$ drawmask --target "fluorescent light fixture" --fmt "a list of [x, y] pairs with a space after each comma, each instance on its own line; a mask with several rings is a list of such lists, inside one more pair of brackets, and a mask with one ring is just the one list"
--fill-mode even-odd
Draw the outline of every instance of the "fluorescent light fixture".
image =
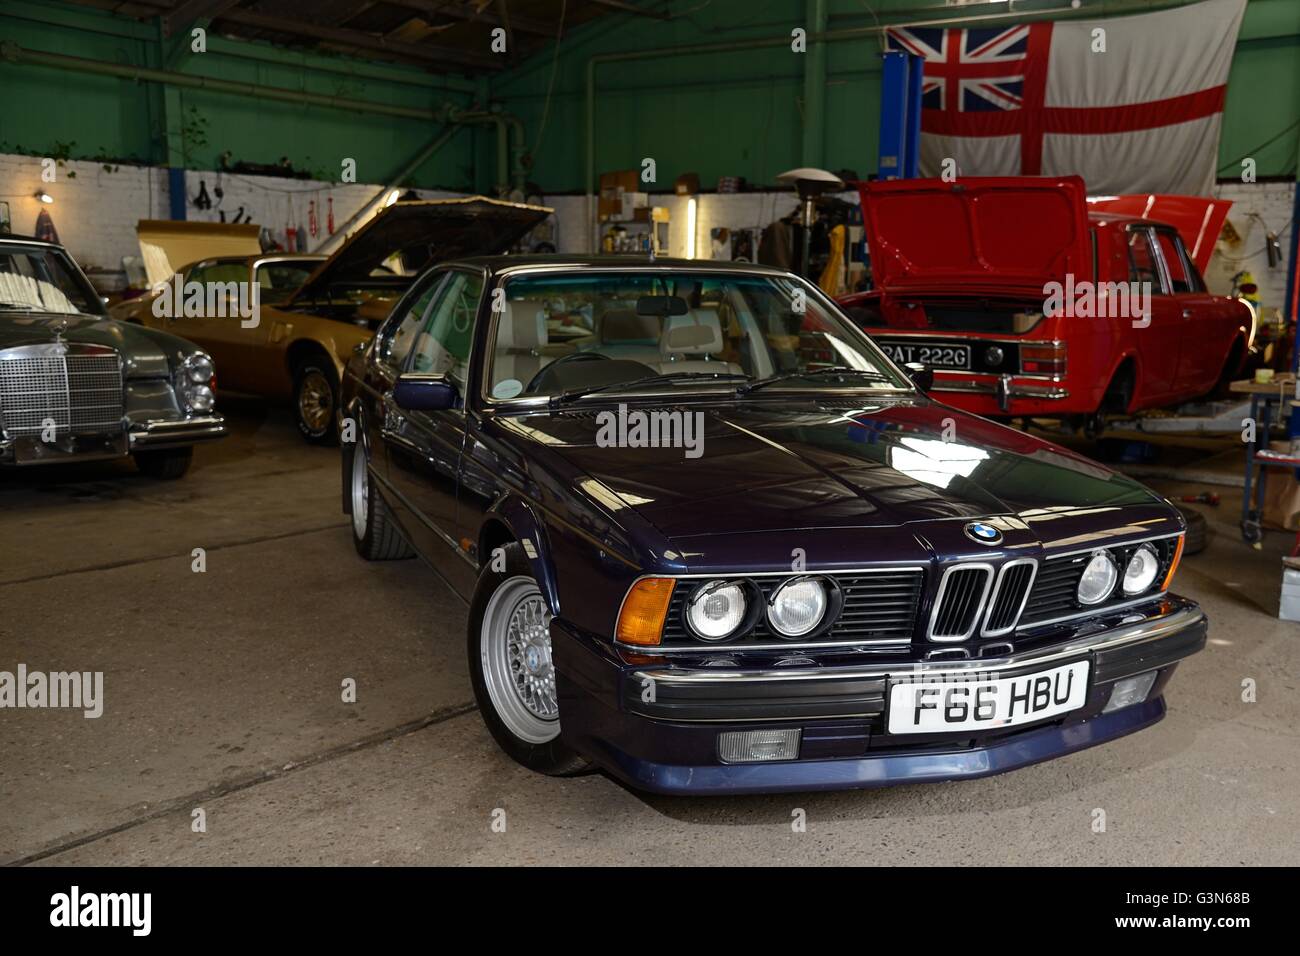
[[687, 203], [687, 216], [686, 226], [687, 232], [685, 258], [694, 260], [696, 256], [697, 199], [691, 196]]
[[50, 204], [54, 202], [53, 196], [43, 191], [38, 190], [34, 195], [35, 198], [42, 203], [46, 204]]
[[389, 194], [384, 203], [384, 207], [388, 207], [393, 205], [398, 201], [400, 194], [400, 190], [394, 189]]

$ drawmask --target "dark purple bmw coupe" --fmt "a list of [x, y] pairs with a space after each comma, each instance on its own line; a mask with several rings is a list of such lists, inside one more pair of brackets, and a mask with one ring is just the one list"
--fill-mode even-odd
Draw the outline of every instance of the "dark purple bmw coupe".
[[1156, 723], [1164, 715], [1164, 689], [1178, 661], [1204, 647], [1207, 624], [1199, 606], [1169, 593], [1185, 531], [1178, 510], [1150, 490], [1072, 452], [928, 399], [926, 368], [896, 366], [816, 288], [785, 272], [720, 262], [610, 259], [481, 258], [446, 264], [421, 276], [347, 370], [342, 388], [343, 498], [359, 552], [369, 560], [421, 555], [470, 605], [467, 657], [486, 726], [506, 752], [531, 769], [561, 775], [597, 765], [636, 787], [667, 793], [718, 793], [856, 787], [983, 776], [1070, 753]]

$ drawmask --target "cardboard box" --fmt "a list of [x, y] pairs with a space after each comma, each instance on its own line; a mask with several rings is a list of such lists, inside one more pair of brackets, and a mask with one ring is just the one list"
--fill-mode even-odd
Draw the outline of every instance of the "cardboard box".
[[649, 195], [644, 192], [630, 192], [626, 191], [621, 194], [621, 209], [618, 217], [624, 220], [630, 220], [637, 217], [637, 210], [648, 208], [649, 202]]
[[598, 215], [600, 219], [617, 218], [622, 215], [624, 193], [635, 193], [639, 185], [639, 175], [636, 169], [603, 173], [600, 176], [600, 193], [598, 199]]

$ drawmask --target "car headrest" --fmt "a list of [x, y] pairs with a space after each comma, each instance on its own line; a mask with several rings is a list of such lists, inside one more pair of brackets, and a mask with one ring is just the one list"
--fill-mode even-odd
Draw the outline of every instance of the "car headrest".
[[638, 315], [633, 309], [613, 309], [604, 313], [600, 321], [600, 339], [602, 344], [612, 344], [630, 342], [655, 342], [659, 337], [659, 326], [656, 317]]
[[665, 354], [680, 354], [693, 355], [716, 354], [723, 350], [723, 338], [720, 321], [715, 310], [695, 309], [685, 316], [670, 316], [661, 343], [661, 351]]
[[497, 338], [497, 349], [512, 349], [531, 350], [545, 346], [548, 342], [545, 308], [541, 303], [527, 300], [507, 301], [500, 320]]

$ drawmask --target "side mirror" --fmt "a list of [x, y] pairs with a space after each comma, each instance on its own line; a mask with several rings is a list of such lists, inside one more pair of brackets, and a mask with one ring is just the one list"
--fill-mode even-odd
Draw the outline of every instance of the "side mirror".
[[910, 362], [904, 364], [904, 369], [918, 389], [927, 393], [932, 389], [934, 382], [934, 370], [929, 366], [922, 363]]
[[401, 408], [407, 411], [433, 411], [444, 410], [456, 407], [459, 397], [456, 387], [443, 374], [417, 373], [406, 373], [399, 376], [393, 390], [393, 401]]

